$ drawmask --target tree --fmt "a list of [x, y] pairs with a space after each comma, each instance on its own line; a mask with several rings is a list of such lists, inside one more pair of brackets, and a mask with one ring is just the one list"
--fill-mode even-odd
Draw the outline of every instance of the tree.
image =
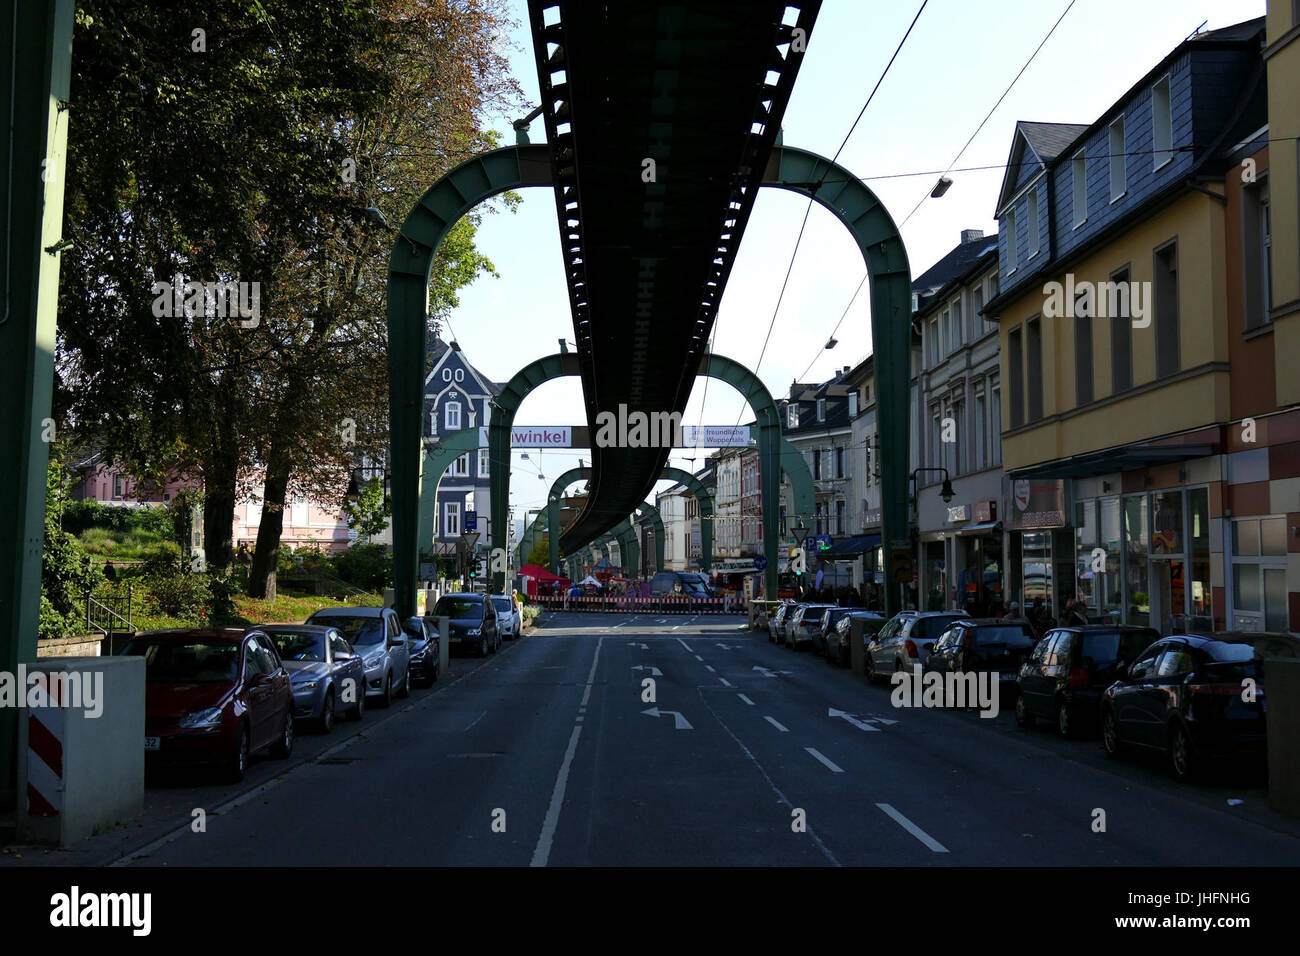
[[542, 536], [536, 542], [528, 554], [524, 563], [527, 565], [537, 565], [545, 567], [549, 567], [550, 554], [549, 549], [549, 541], [546, 536]]
[[343, 508], [349, 527], [357, 531], [360, 536], [367, 539], [383, 532], [392, 513], [391, 502], [384, 493], [382, 482], [375, 480], [362, 485], [355, 501], [345, 500]]
[[[204, 480], [204, 527], [209, 565], [229, 565], [234, 505], [260, 482], [265, 503], [250, 591], [272, 592], [285, 499], [295, 493], [340, 498], [356, 456], [378, 456], [386, 444], [385, 278], [392, 228], [428, 185], [455, 162], [487, 145], [482, 116], [517, 97], [496, 39], [505, 29], [502, 0], [183, 0], [166, 6], [82, 0], [75, 33], [67, 215], [78, 245], [64, 254], [61, 278], [58, 416], [140, 477], [161, 479], [175, 470]], [[455, 290], [491, 265], [473, 249], [473, 221], [459, 227], [436, 264], [431, 312], [454, 306]], [[221, 299], [199, 290], [179, 303], [165, 292], [177, 279], [234, 283], [253, 313], [230, 317]]]
[[83, 597], [103, 579], [76, 537], [61, 528], [62, 515], [68, 499], [69, 477], [61, 455], [52, 448], [47, 468], [47, 485], [42, 562], [42, 585], [38, 636], [42, 639], [60, 638], [79, 631], [78, 623], [84, 610]]

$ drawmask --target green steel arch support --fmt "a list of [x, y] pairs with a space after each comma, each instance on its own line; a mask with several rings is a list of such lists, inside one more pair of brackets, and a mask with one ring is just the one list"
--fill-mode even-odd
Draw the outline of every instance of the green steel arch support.
[[[909, 545], [907, 488], [909, 460], [909, 390], [911, 278], [906, 250], [892, 217], [870, 189], [843, 167], [809, 151], [778, 145], [772, 153], [761, 185], [786, 189], [812, 198], [833, 213], [849, 229], [864, 258], [871, 287], [871, 318], [877, 394], [882, 490], [882, 540], [887, 556], [893, 546]], [[893, 583], [892, 561], [885, 590], [885, 613], [890, 616], [900, 610], [900, 593]]]
[[639, 510], [644, 511], [648, 517], [654, 529], [656, 547], [655, 552], [655, 573], [664, 571], [663, 545], [665, 534], [665, 530], [661, 514], [658, 508], [647, 500]]
[[434, 541], [434, 530], [438, 488], [444, 474], [460, 456], [478, 448], [477, 428], [467, 428], [452, 433], [436, 442], [430, 450], [426, 452], [422, 465], [418, 532], [416, 544], [417, 554], [427, 546], [431, 548]]
[[429, 280], [438, 248], [455, 223], [478, 204], [503, 192], [524, 187], [553, 185], [548, 146], [526, 145], [492, 150], [456, 166], [428, 189], [406, 217], [391, 253], [387, 286], [388, 348], [390, 403], [390, 465], [392, 476], [395, 607], [400, 615], [414, 614], [418, 570], [421, 496], [421, 446]]

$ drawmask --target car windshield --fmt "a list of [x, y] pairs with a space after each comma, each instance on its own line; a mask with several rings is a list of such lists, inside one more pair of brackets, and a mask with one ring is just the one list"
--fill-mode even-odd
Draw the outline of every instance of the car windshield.
[[938, 616], [917, 618], [912, 629], [911, 636], [919, 638], [936, 638], [948, 628], [954, 620], [958, 619], [958, 615], [944, 616]]
[[1010, 648], [1020, 648], [1031, 647], [1035, 643], [1031, 636], [1021, 627], [1009, 626], [996, 626], [998, 627], [977, 628], [976, 633], [976, 643], [980, 646], [1003, 645]]
[[347, 641], [354, 646], [362, 646], [379, 644], [383, 641], [385, 632], [383, 618], [374, 617], [329, 615], [322, 618], [312, 617], [307, 623], [321, 624], [325, 623], [339, 630]]
[[1249, 643], [1231, 643], [1219, 641], [1213, 641], [1204, 645], [1203, 650], [1210, 654], [1214, 663], [1236, 663], [1254, 660], [1254, 646]]
[[275, 631], [267, 630], [266, 632], [276, 647], [283, 661], [325, 662], [325, 643], [322, 635], [306, 631]]
[[510, 598], [505, 596], [493, 596], [492, 601], [494, 606], [498, 611], [507, 612], [512, 612], [512, 603]]
[[422, 617], [413, 617], [407, 619], [403, 626], [404, 632], [415, 640], [424, 640], [426, 636]]
[[128, 643], [120, 653], [127, 656], [142, 656], [145, 660], [146, 680], [165, 683], [218, 682], [234, 682], [240, 654], [238, 644], [231, 642], [176, 641], [153, 641], [136, 639]]
[[471, 618], [477, 618], [482, 616], [482, 606], [480, 602], [468, 597], [447, 596], [439, 599], [434, 611], [434, 616], [444, 616], [456, 619]]

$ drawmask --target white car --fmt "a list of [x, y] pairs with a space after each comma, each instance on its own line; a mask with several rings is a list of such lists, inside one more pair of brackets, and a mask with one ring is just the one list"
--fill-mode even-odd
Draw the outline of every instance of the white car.
[[521, 632], [521, 617], [519, 609], [515, 607], [513, 598], [507, 595], [492, 595], [491, 599], [498, 616], [498, 626], [501, 639], [513, 639], [519, 637]]

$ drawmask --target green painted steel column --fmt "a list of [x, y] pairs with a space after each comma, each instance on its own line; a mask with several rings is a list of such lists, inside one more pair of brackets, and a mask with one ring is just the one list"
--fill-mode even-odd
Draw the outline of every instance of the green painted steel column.
[[430, 450], [426, 452], [423, 459], [421, 479], [421, 493], [419, 505], [419, 530], [417, 538], [417, 554], [424, 548], [432, 548], [434, 541], [434, 531], [437, 493], [443, 476], [459, 457], [478, 448], [477, 428], [466, 428], [451, 433], [437, 441]]
[[665, 532], [664, 525], [660, 511], [656, 506], [647, 501], [642, 504], [642, 510], [646, 512], [654, 528], [656, 546], [655, 551], [655, 557], [656, 573], [664, 571], [663, 541]]
[[560, 536], [560, 503], [559, 498], [553, 495], [548, 498], [548, 537], [550, 561], [550, 568], [553, 573], [559, 574], [560, 564], [559, 542]]
[[[8, 499], [0, 517], [0, 669], [15, 674], [19, 664], [36, 661], [41, 585], [46, 479], [51, 428], [59, 253], [46, 251], [62, 240], [68, 111], [60, 108], [69, 102], [74, 0], [35, 3], [10, 0], [0, 18], [0, 70], [9, 114], [9, 152], [0, 199], [8, 210], [3, 252], [5, 275], [3, 312], [0, 316], [0, 423], [0, 477]], [[17, 707], [0, 707], [0, 806], [9, 805], [16, 793]], [[93, 118], [88, 117], [84, 135], [93, 137]]]
[[[865, 260], [871, 291], [871, 318], [876, 377], [882, 489], [882, 542], [886, 556], [891, 554], [891, 545], [910, 546], [907, 488], [909, 469], [909, 408], [911, 320], [911, 280], [907, 252], [892, 217], [871, 191], [846, 168], [808, 151], [785, 146], [773, 149], [762, 185], [787, 189], [816, 200], [838, 217], [850, 231]], [[889, 616], [901, 609], [899, 588], [892, 578], [896, 570], [891, 561], [886, 567], [885, 611]]]
[[[395, 607], [402, 616], [414, 614], [419, 555], [422, 435], [424, 428], [424, 380], [426, 356], [428, 285], [435, 257], [443, 239], [460, 218], [479, 203], [503, 192], [528, 186], [549, 186], [552, 182], [549, 147], [540, 145], [504, 147], [468, 160], [447, 173], [423, 195], [405, 219], [390, 258], [387, 295], [390, 408], [390, 455], [392, 474], [394, 573]], [[497, 535], [507, 529], [495, 527]]]

